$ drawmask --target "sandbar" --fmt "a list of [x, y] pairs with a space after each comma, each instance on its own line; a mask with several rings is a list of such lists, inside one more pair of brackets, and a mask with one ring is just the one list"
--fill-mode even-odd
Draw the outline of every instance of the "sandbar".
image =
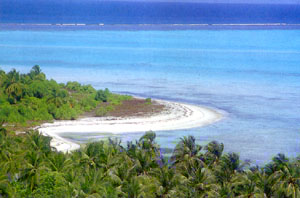
[[90, 117], [73, 120], [56, 121], [52, 123], [43, 123], [38, 129], [43, 135], [52, 136], [51, 146], [55, 147], [59, 151], [67, 152], [78, 149], [81, 146], [58, 135], [61, 133], [82, 133], [86, 132], [93, 133], [111, 133], [116, 134], [131, 133], [151, 131], [157, 131], [176, 130], [200, 127], [211, 124], [220, 120], [223, 118], [223, 114], [218, 111], [208, 107], [187, 104], [175, 102], [171, 102], [162, 100], [155, 100], [156, 102], [165, 106], [164, 110], [159, 113], [150, 115], [131, 117]]

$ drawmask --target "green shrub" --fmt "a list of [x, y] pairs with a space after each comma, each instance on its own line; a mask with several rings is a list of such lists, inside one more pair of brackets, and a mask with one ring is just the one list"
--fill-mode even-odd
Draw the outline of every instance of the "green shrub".
[[43, 172], [43, 173], [40, 178], [40, 181], [36, 188], [32, 193], [34, 198], [59, 198], [70, 197], [69, 190], [65, 187], [69, 184], [68, 183], [64, 178], [62, 173], [54, 172]]
[[108, 102], [113, 105], [118, 105], [122, 104], [123, 101], [130, 100], [132, 99], [132, 96], [124, 95], [114, 94], [110, 94], [109, 99], [108, 97]]
[[102, 106], [97, 109], [95, 113], [97, 114], [95, 115], [99, 117], [106, 116], [108, 112], [110, 112], [114, 110], [114, 106], [112, 105], [108, 105], [106, 106]]
[[108, 100], [108, 98], [110, 94], [110, 92], [107, 88], [104, 90], [98, 90], [96, 93], [95, 100], [105, 102], [109, 101]]
[[75, 91], [80, 91], [81, 84], [77, 82], [67, 82], [66, 87], [68, 90]]
[[28, 94], [26, 95], [31, 96], [33, 96], [39, 98], [43, 98], [45, 96], [50, 94], [49, 91], [48, 87], [47, 87], [46, 83], [38, 81], [34, 81], [34, 82], [30, 84], [28, 90]]
[[91, 110], [96, 108], [97, 104], [97, 103], [93, 98], [89, 97], [86, 97], [82, 99], [79, 104], [80, 104], [80, 105], [84, 112], [85, 111], [91, 111]]
[[151, 98], [146, 98], [145, 101], [146, 104], [152, 104], [152, 102]]
[[71, 120], [76, 119], [77, 115], [78, 115], [75, 109], [71, 108], [70, 105], [66, 104], [62, 105], [59, 109], [58, 107], [54, 113], [54, 118], [60, 120]]
[[96, 90], [90, 85], [83, 85], [81, 90], [90, 94], [95, 94], [96, 92]]

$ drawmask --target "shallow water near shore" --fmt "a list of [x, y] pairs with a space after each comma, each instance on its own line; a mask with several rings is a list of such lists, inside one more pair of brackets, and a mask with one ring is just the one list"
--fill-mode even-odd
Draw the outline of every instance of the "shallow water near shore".
[[[0, 67], [7, 71], [13, 68], [27, 73], [33, 65], [39, 64], [48, 77], [60, 82], [77, 81], [86, 84], [91, 84], [97, 88], [108, 88], [114, 92], [207, 106], [224, 111], [226, 118], [214, 124], [203, 127], [185, 130], [165, 131], [156, 131], [158, 143], [164, 148], [173, 148], [182, 136], [194, 135], [199, 143], [205, 144], [213, 140], [225, 143], [225, 152], [239, 152], [242, 159], [250, 159], [253, 163], [262, 164], [270, 161], [272, 157], [278, 153], [285, 153], [291, 157], [297, 156], [300, 152], [300, 30], [232, 30], [228, 31], [190, 30], [183, 31], [0, 31]], [[111, 136], [111, 134], [62, 133], [61, 136], [82, 142], [93, 141]], [[112, 135], [121, 138], [123, 142], [139, 139], [143, 133]]]

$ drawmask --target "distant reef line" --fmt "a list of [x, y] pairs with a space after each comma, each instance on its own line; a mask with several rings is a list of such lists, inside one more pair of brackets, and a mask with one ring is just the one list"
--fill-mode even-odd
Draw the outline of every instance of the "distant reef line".
[[102, 30], [119, 29], [150, 29], [148, 30], [157, 29], [300, 29], [300, 23], [292, 23], [294, 24], [286, 23], [224, 23], [220, 24], [216, 23], [211, 24], [207, 23], [191, 23], [185, 24], [181, 23], [167, 24], [152, 24], [148, 23], [132, 24], [115, 24], [93, 23], [0, 23], [0, 29], [4, 30], [9, 29], [42, 29], [53, 28], [58, 29], [62, 28], [67, 29], [98, 29]]

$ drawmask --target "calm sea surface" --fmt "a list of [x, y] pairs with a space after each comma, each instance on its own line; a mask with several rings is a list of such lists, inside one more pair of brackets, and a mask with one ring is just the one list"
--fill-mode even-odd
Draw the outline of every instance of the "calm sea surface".
[[300, 22], [300, 4], [295, 4], [291, 5], [261, 4], [257, 5], [253, 4], [231, 4], [199, 3], [188, 3], [184, 0], [181, 2], [154, 2], [150, 0], [130, 0], [124, 1], [112, 0], [53, 0], [49, 1], [41, 0], [0, 0], [0, 23], [76, 23], [97, 24], [101, 23], [108, 24], [169, 24], [206, 23], [211, 24], [216, 23], [218, 24], [223, 23], [287, 23], [291, 24]]
[[[218, 109], [225, 113], [225, 119], [214, 124], [201, 128], [195, 128], [187, 130], [167, 131], [156, 131], [158, 137], [157, 141], [162, 147], [173, 148], [180, 138], [187, 135], [194, 135], [199, 143], [205, 144], [213, 140], [225, 143], [225, 151], [240, 153], [242, 159], [250, 159], [255, 163], [261, 164], [267, 162], [276, 154], [282, 152], [294, 157], [300, 153], [300, 30], [243, 30], [211, 31], [207, 30], [161, 31], [25, 31], [11, 31], [1, 30], [0, 35], [0, 67], [7, 71], [15, 68], [23, 72], [28, 72], [33, 65], [39, 64], [48, 77], [60, 82], [77, 81], [86, 84], [91, 84], [97, 88], [108, 88], [115, 92], [182, 102], [199, 105], [203, 105]], [[110, 136], [109, 134], [96, 134], [90, 133], [85, 135], [71, 134], [62, 134], [63, 136], [83, 142]], [[143, 133], [133, 133], [135, 134], [116, 135], [125, 142], [139, 138]]]

